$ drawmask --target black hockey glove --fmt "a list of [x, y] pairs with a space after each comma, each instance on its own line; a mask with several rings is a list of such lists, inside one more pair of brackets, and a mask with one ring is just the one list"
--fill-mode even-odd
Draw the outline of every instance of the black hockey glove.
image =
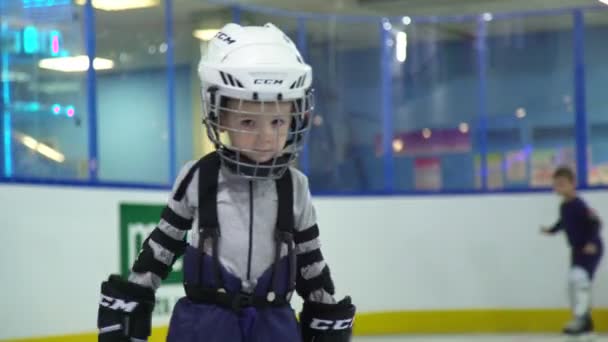
[[146, 341], [151, 333], [151, 318], [155, 300], [155, 295], [153, 290], [124, 280], [117, 275], [111, 275], [108, 280], [103, 282], [101, 288], [101, 298], [98, 315], [99, 342], [130, 342], [131, 338]]
[[351, 298], [347, 297], [335, 304], [327, 304], [311, 302], [305, 302], [300, 316], [300, 320], [303, 342], [349, 342], [351, 339], [352, 329], [356, 308], [351, 302]]

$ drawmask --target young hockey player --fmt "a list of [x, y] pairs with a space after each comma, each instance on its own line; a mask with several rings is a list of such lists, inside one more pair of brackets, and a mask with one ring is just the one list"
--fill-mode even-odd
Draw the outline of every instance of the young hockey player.
[[591, 316], [591, 290], [593, 277], [602, 257], [603, 249], [600, 233], [601, 224], [598, 217], [576, 193], [576, 182], [574, 173], [569, 167], [559, 167], [553, 175], [554, 190], [563, 198], [560, 208], [560, 216], [558, 222], [552, 227], [543, 227], [543, 232], [547, 234], [554, 234], [560, 231], [565, 231], [571, 251], [571, 266], [568, 280], [570, 301], [573, 317], [563, 330], [565, 334], [573, 336], [587, 336], [593, 332], [593, 322]]
[[[189, 162], [180, 172], [158, 226], [145, 241], [127, 281], [113, 274], [102, 285], [98, 318], [99, 342], [145, 341], [150, 334], [155, 292], [177, 258], [184, 255], [184, 286], [186, 295], [177, 302], [172, 314], [167, 341], [174, 342], [349, 342], [355, 310], [348, 297], [338, 302], [333, 298], [334, 288], [329, 269], [320, 250], [319, 233], [306, 177], [292, 166], [309, 128], [312, 108], [312, 71], [302, 58], [292, 41], [272, 23], [259, 27], [242, 27], [236, 24], [226, 24], [210, 42], [199, 66], [204, 105], [203, 122], [217, 150], [196, 161]], [[294, 289], [304, 300], [299, 326], [289, 303]], [[229, 139], [219, 139], [225, 132]]]

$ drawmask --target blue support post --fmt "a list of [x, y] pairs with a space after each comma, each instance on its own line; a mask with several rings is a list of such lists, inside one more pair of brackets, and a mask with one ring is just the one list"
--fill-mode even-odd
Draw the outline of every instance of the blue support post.
[[232, 15], [232, 19], [233, 23], [240, 24], [241, 22], [241, 8], [238, 6], [236, 5], [231, 7]]
[[395, 190], [394, 183], [395, 185], [394, 174], [395, 170], [393, 156], [392, 140], [394, 135], [393, 118], [393, 106], [391, 65], [393, 61], [391, 52], [392, 50], [389, 41], [391, 38], [390, 29], [384, 26], [389, 23], [386, 19], [382, 19], [379, 26], [380, 31], [381, 53], [380, 65], [381, 79], [380, 95], [381, 101], [382, 129], [382, 146], [383, 156], [384, 178], [384, 191], [391, 193]]
[[483, 191], [488, 190], [488, 168], [487, 157], [488, 153], [487, 142], [488, 117], [487, 100], [487, 21], [480, 15], [477, 21], [477, 34], [476, 43], [478, 70], [478, 125], [477, 132], [479, 146], [480, 162], [480, 168], [481, 186]]
[[[306, 20], [303, 18], [298, 18], [297, 27], [297, 46], [304, 60], [308, 63], [307, 35]], [[299, 161], [301, 170], [308, 176], [310, 171], [309, 139], [306, 139]], [[314, 120], [311, 116], [310, 120]]]
[[95, 10], [93, 7], [93, 0], [87, 0], [84, 7], [85, 40], [87, 55], [89, 58], [89, 67], [87, 70], [87, 111], [89, 114], [89, 179], [92, 183], [97, 181], [97, 172], [99, 169], [99, 160], [97, 144], [97, 73], [93, 67], [97, 50], [96, 52], [97, 39], [95, 35]]
[[[0, 139], [0, 177], [4, 178], [8, 178], [12, 176], [12, 158], [11, 137], [12, 133], [11, 128], [11, 115], [8, 107], [10, 103], [10, 83], [2, 77], [0, 77], [0, 83], [2, 91], [2, 99], [0, 102], [0, 132], [2, 132], [2, 139]], [[5, 51], [0, 54], [0, 75], [8, 75], [9, 71], [9, 58], [8, 51]], [[0, 36], [4, 36], [8, 30], [8, 25], [5, 23], [1, 23]]]
[[176, 116], [175, 93], [175, 77], [174, 48], [173, 0], [164, 0], [165, 20], [165, 37], [167, 46], [166, 57], [167, 97], [168, 101], [167, 116], [168, 142], [169, 141], [168, 175], [169, 175], [168, 183], [172, 184], [176, 177], [177, 172], [176, 149]]
[[87, 90], [88, 127], [88, 149], [89, 161], [88, 165], [89, 175], [89, 180], [95, 183], [98, 179], [98, 171], [99, 165], [98, 161], [97, 116], [97, 83], [96, 72], [94, 68], [94, 60], [96, 56], [95, 10], [92, 5], [92, 0], [87, 0], [84, 7], [85, 40], [86, 46], [86, 51], [89, 61], [89, 67], [86, 74]]
[[[5, 146], [4, 137], [5, 134], [4, 129], [4, 97], [0, 102], [0, 132], [2, 132], [2, 139], [0, 139], [0, 178], [6, 177], [5, 170], [5, 157], [4, 144]], [[4, 72], [3, 63], [3, 59], [0, 55], [0, 75]], [[4, 89], [4, 81], [0, 76], [0, 88]]]
[[574, 29], [573, 45], [574, 51], [574, 70], [575, 112], [575, 125], [577, 173], [578, 187], [586, 187], [588, 184], [588, 158], [587, 154], [588, 138], [588, 131], [586, 107], [585, 59], [584, 43], [585, 35], [584, 13], [580, 10], [575, 10], [573, 13]]

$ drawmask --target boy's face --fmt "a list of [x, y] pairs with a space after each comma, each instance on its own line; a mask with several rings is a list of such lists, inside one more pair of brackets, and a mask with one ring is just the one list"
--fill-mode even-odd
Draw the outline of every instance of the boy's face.
[[572, 180], [567, 177], [555, 177], [553, 180], [553, 185], [554, 191], [563, 197], [570, 197], [574, 195], [576, 188], [573, 180]]
[[228, 101], [227, 107], [236, 111], [224, 111], [220, 116], [220, 126], [222, 130], [227, 132], [231, 142], [231, 146], [245, 155], [252, 160], [258, 162], [266, 162], [279, 155], [285, 146], [291, 122], [291, 118], [292, 102], [266, 102], [262, 107], [262, 103], [253, 101], [240, 101], [232, 99]]

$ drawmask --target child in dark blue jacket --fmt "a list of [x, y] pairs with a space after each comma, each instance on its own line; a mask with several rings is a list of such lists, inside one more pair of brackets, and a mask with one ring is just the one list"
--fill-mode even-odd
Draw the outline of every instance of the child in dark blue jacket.
[[553, 176], [554, 191], [563, 198], [560, 208], [560, 216], [558, 222], [551, 227], [543, 227], [543, 232], [547, 234], [554, 234], [561, 231], [565, 232], [571, 251], [571, 266], [568, 279], [570, 300], [573, 316], [572, 320], [565, 326], [563, 333], [570, 335], [586, 335], [593, 332], [593, 323], [591, 317], [591, 287], [593, 278], [601, 259], [603, 252], [603, 245], [600, 235], [601, 223], [598, 217], [576, 193], [576, 181], [574, 172], [569, 167], [560, 167], [555, 172]]

